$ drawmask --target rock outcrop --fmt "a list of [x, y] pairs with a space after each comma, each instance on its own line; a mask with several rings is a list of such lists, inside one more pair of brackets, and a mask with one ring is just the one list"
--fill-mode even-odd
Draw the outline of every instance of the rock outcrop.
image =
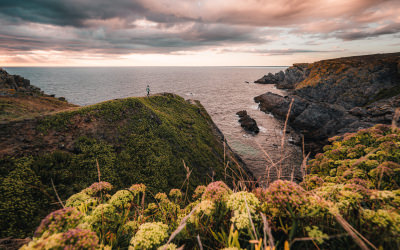
[[309, 74], [310, 73], [309, 64], [305, 63], [301, 63], [299, 64], [295, 64], [291, 67], [290, 67], [284, 71], [286, 72], [281, 71], [275, 74], [270, 73], [255, 81], [255, 83], [268, 84], [276, 84], [277, 88], [282, 89], [291, 89], [295, 87], [296, 83], [303, 81]]
[[256, 121], [248, 115], [246, 110], [244, 110], [236, 113], [239, 117], [239, 123], [240, 123], [242, 128], [247, 132], [256, 134], [259, 133], [259, 128], [257, 125]]
[[11, 75], [1, 68], [0, 69], [0, 96], [14, 96], [20, 93], [33, 96], [45, 96], [44, 92], [40, 90], [41, 89], [37, 87], [30, 84], [30, 80], [24, 78], [18, 75]]
[[68, 103], [64, 97], [55, 98], [54, 95], [45, 94], [40, 88], [30, 84], [30, 80], [24, 78], [18, 75], [13, 75], [9, 74], [4, 70], [0, 68], [0, 122], [7, 122], [11, 120], [30, 118], [39, 115], [47, 114], [51, 112], [59, 111], [69, 109], [78, 106]]
[[393, 53], [333, 59], [321, 61], [310, 64], [297, 64], [287, 69], [285, 73], [281, 72], [274, 75], [268, 75], [257, 81], [264, 83], [275, 83], [278, 88], [288, 88], [288, 96], [280, 96], [272, 93], [268, 93], [255, 97], [255, 101], [259, 103], [262, 111], [271, 113], [284, 120], [293, 99], [293, 102], [288, 123], [296, 130], [304, 135], [305, 142], [311, 152], [318, 152], [327, 142], [328, 138], [336, 135], [355, 131], [359, 129], [370, 127], [378, 123], [389, 124], [394, 120], [399, 120], [395, 115], [396, 110], [400, 105], [400, 53]]

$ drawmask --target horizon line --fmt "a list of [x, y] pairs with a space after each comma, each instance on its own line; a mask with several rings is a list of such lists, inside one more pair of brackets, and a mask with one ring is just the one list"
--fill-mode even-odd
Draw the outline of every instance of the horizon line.
[[44, 66], [0, 66], [0, 68], [52, 68], [78, 68], [76, 67], [83, 68], [118, 68], [139, 67], [188, 67], [186, 68], [195, 67], [239, 67], [237, 68], [244, 67], [252, 67], [256, 68], [257, 67], [261, 68], [268, 67], [291, 67], [288, 65], [270, 65], [266, 66], [262, 65], [253, 65], [249, 66], [243, 65], [233, 65], [235, 66], [226, 65], [220, 66], [222, 65], [203, 65], [195, 66], [175, 65], [168, 66], [164, 65], [142, 65], [122, 66], [106, 66], [100, 65], [88, 66], [78, 65], [74, 66], [70, 65], [61, 66], [57, 66], [51, 65], [53, 66], [42, 65]]

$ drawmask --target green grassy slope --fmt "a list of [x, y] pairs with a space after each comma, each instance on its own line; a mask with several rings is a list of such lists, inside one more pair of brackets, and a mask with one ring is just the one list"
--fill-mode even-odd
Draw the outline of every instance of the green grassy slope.
[[190, 104], [182, 98], [171, 94], [165, 94], [142, 98], [131, 98], [115, 100], [31, 120], [11, 123], [2, 127], [0, 135], [1, 140], [0, 165], [0, 236], [24, 237], [30, 235], [44, 215], [50, 211], [59, 208], [51, 183], [52, 179], [59, 194], [63, 200], [99, 179], [95, 160], [100, 164], [101, 180], [111, 182], [117, 189], [129, 187], [132, 183], [144, 183], [152, 193], [181, 187], [187, 175], [183, 164], [183, 160], [191, 172], [188, 189], [190, 193], [197, 185], [209, 182], [213, 179], [225, 179], [224, 147], [221, 139], [216, 133], [211, 119], [201, 105]]

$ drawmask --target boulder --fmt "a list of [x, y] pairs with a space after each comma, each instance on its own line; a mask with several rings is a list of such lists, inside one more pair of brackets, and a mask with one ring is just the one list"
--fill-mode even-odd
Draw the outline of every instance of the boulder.
[[240, 117], [239, 122], [246, 132], [254, 133], [255, 134], [259, 133], [259, 129], [255, 120], [248, 115], [246, 110], [241, 111], [237, 112], [237, 115]]

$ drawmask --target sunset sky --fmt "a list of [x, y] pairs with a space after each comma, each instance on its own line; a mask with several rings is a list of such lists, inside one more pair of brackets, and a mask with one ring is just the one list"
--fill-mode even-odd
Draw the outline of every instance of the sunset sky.
[[395, 52], [400, 52], [400, 0], [394, 0], [211, 0], [0, 0], [0, 66], [214, 66], [249, 66], [290, 65], [296, 62], [310, 62], [322, 59], [363, 54]]

